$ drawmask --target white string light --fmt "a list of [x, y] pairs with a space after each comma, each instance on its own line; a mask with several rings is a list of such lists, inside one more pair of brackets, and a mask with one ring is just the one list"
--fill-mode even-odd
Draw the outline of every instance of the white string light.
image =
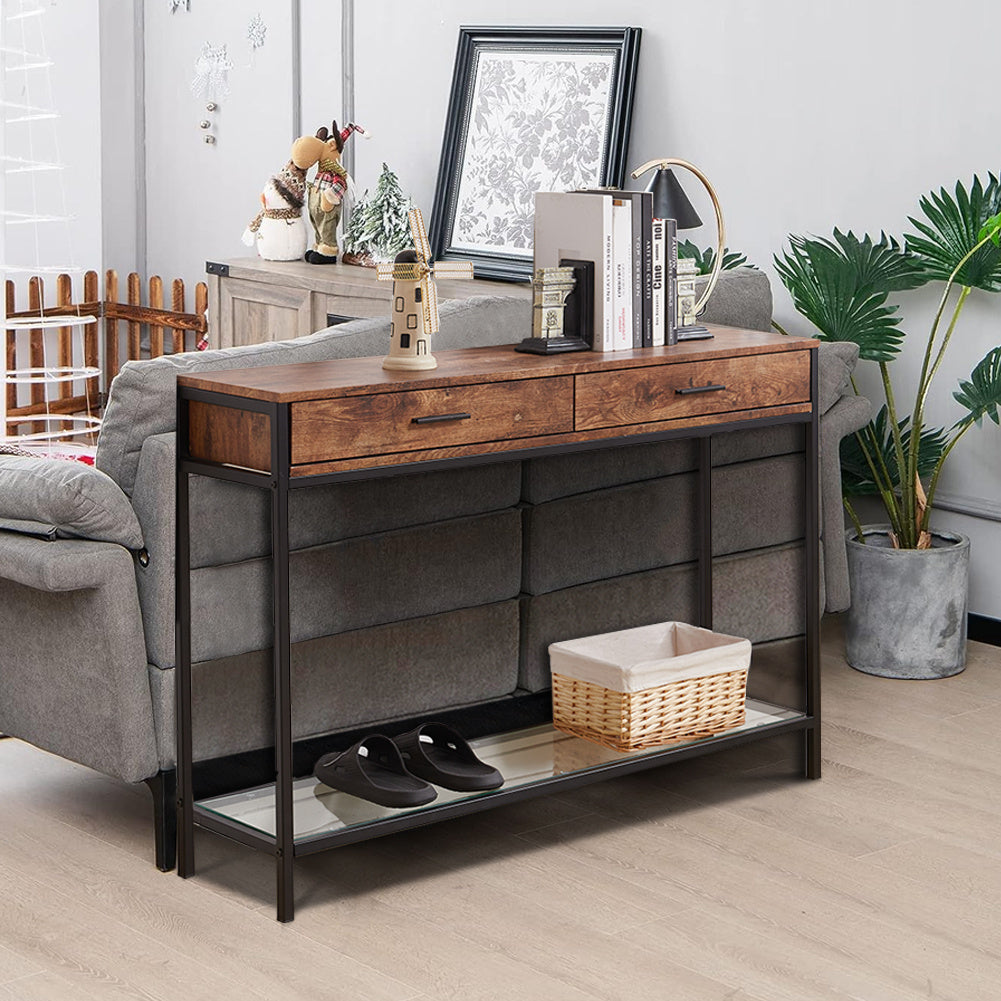
[[[47, 8], [20, 0], [20, 9], [5, 16], [6, 22], [20, 22], [20, 45], [8, 36], [0, 50], [0, 107], [5, 111], [0, 138], [0, 162], [6, 175], [27, 174], [30, 185], [30, 211], [27, 206], [8, 207], [4, 191], [0, 189], [0, 281], [8, 275], [78, 274], [85, 269], [70, 265], [41, 264], [40, 231], [42, 224], [65, 225], [65, 245], [72, 260], [72, 244], [69, 223], [75, 218], [68, 213], [65, 181], [44, 188], [47, 212], [41, 209], [38, 175], [64, 171], [57, 130], [52, 132], [50, 158], [36, 155], [35, 136], [30, 124], [19, 146], [10, 147], [5, 129], [11, 125], [59, 119], [54, 107], [50, 74], [37, 81], [32, 71], [45, 70], [54, 64], [47, 54], [42, 23], [36, 20]], [[101, 420], [90, 413], [90, 394], [85, 391], [86, 415], [52, 414], [47, 388], [100, 378], [100, 368], [89, 365], [49, 365], [45, 362], [46, 340], [42, 340], [42, 365], [7, 371], [0, 390], [0, 441], [24, 425], [44, 426], [45, 430], [13, 436], [13, 441], [41, 454], [54, 454], [49, 445], [58, 441], [57, 454], [93, 450], [69, 440], [96, 433]], [[4, 339], [20, 331], [44, 331], [81, 329], [98, 321], [96, 316], [76, 314], [58, 314], [46, 309], [43, 284], [38, 284], [38, 314], [6, 316], [6, 295], [0, 297], [0, 326]], [[6, 263], [6, 226], [33, 225], [35, 260], [33, 265]], [[14, 417], [7, 414], [7, 386], [45, 387], [44, 412]], [[17, 95], [21, 100], [6, 100], [6, 74], [19, 72]], [[29, 22], [35, 27], [30, 44], [27, 31]], [[61, 205], [52, 205], [57, 190]]]

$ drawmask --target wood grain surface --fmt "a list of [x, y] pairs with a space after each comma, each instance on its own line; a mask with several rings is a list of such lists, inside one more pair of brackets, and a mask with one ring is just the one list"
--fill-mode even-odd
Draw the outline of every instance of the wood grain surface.
[[647, 348], [607, 353], [583, 352], [545, 357], [514, 352], [513, 345], [461, 349], [436, 353], [439, 368], [422, 372], [397, 372], [381, 369], [382, 357], [352, 358], [292, 365], [218, 371], [181, 376], [178, 385], [275, 402], [290, 402], [486, 382], [536, 378], [656, 365], [668, 365], [723, 357], [807, 351], [819, 343], [814, 340], [788, 337], [774, 333], [713, 326], [713, 340], [687, 342], [671, 347]]
[[[485, 441], [499, 441], [573, 430], [573, 376], [562, 376], [545, 379], [498, 382], [296, 403], [291, 406], [291, 462], [297, 464], [323, 461], [335, 457], [400, 452]], [[414, 421], [463, 414], [469, 416], [418, 424]]]
[[413, 451], [337, 459], [294, 465], [290, 474], [294, 478], [314, 475], [411, 463], [481, 455], [485, 456], [549, 446], [560, 446], [583, 442], [597, 442], [621, 436], [625, 433], [639, 435], [679, 429], [688, 429], [726, 423], [739, 423], [763, 418], [796, 414], [809, 414], [812, 405], [805, 403], [772, 408], [752, 409], [719, 415], [712, 414], [629, 426], [628, 433], [621, 427], [601, 428], [593, 430], [540, 435], [530, 438], [511, 439], [423, 449]]
[[271, 457], [270, 418], [265, 414], [195, 401], [191, 401], [189, 407], [189, 452], [192, 458], [228, 464], [261, 471], [270, 471]]
[[[225, 262], [229, 270], [228, 278], [241, 279], [263, 285], [280, 285], [346, 298], [366, 297], [388, 304], [392, 295], [392, 283], [378, 280], [373, 269], [339, 263], [320, 267], [300, 261], [273, 262], [254, 257], [235, 259]], [[531, 300], [533, 294], [530, 283], [501, 283], [486, 280], [452, 281], [438, 280], [439, 299], [466, 298], [476, 295], [507, 295]]]
[[575, 425], [578, 430], [630, 425], [711, 413], [719, 413], [808, 401], [810, 397], [810, 357], [805, 351], [711, 359], [667, 365], [585, 374], [576, 377]]

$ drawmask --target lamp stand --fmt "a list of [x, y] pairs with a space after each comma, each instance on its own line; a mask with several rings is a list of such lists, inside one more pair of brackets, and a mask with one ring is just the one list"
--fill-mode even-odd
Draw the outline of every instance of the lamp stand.
[[[685, 160], [673, 158], [663, 158], [649, 161], [632, 171], [631, 177], [635, 179], [653, 167], [666, 169], [674, 165], [688, 170], [698, 178], [708, 192], [714, 208], [717, 224], [717, 250], [713, 266], [705, 290], [692, 309], [692, 315], [697, 315], [705, 306], [717, 283], [721, 269], [725, 243], [725, 228], [721, 208], [715, 191], [708, 179], [699, 168]], [[677, 337], [679, 341], [688, 340], [709, 339], [713, 336], [705, 326], [698, 324], [690, 324], [677, 328]]]

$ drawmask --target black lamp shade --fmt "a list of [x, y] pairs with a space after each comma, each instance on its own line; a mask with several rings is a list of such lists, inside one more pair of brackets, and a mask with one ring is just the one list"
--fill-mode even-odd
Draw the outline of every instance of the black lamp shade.
[[693, 229], [702, 226], [702, 221], [686, 195], [681, 185], [670, 168], [659, 167], [656, 171], [648, 188], [653, 195], [653, 214], [655, 218], [675, 219], [679, 230]]

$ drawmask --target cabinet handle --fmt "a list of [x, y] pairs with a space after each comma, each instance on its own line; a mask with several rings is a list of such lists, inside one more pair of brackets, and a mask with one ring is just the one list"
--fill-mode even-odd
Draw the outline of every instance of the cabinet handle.
[[424, 424], [464, 420], [472, 418], [470, 413], [452, 413], [446, 414], [432, 415], [412, 418], [412, 423], [417, 424]]
[[708, 384], [701, 386], [693, 386], [675, 389], [676, 395], [688, 395], [690, 394], [725, 390], [725, 385], [715, 384]]

